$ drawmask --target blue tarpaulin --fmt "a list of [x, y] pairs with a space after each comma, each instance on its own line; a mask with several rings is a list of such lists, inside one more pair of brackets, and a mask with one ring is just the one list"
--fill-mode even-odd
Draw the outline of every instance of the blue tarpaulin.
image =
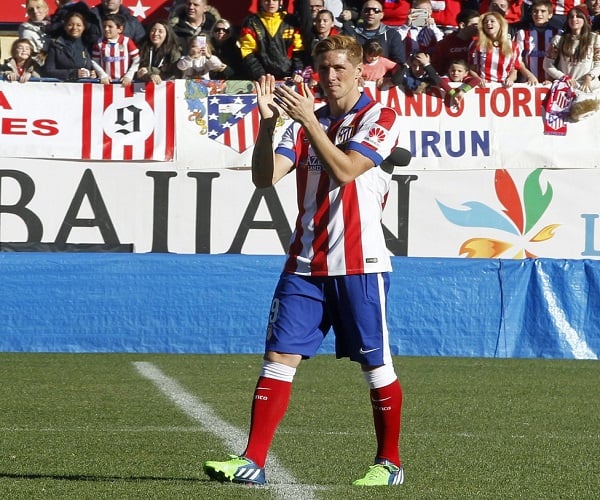
[[[28, 352], [146, 352], [169, 353], [261, 353], [272, 292], [283, 264], [282, 256], [79, 253], [0, 253], [0, 350]], [[600, 261], [540, 259], [518, 260], [477, 259], [446, 259], [394, 257], [388, 308], [392, 350], [394, 355], [597, 359], [600, 351]], [[329, 338], [322, 347], [323, 352], [333, 353], [333, 341]]]

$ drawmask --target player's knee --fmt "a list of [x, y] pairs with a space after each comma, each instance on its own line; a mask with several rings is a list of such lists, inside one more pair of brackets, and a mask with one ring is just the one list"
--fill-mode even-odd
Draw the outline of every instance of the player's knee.
[[393, 364], [389, 363], [372, 369], [363, 369], [363, 374], [367, 383], [371, 389], [375, 389], [386, 386], [394, 382], [397, 378]]

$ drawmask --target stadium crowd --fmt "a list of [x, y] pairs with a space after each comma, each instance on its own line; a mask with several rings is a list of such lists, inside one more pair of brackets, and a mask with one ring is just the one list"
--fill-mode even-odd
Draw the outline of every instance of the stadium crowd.
[[119, 0], [101, 0], [94, 8], [80, 0], [56, 0], [57, 10], [51, 15], [48, 0], [26, 0], [28, 20], [20, 25], [9, 56], [0, 69], [5, 80], [25, 82], [33, 78], [47, 78], [69, 81], [91, 80], [128, 86], [134, 81], [151, 81], [157, 84], [166, 79], [258, 80], [262, 75], [271, 74], [280, 79], [318, 86], [318, 73], [312, 69], [311, 50], [318, 41], [332, 34], [343, 33], [355, 37], [364, 48], [363, 81], [373, 81], [382, 89], [396, 84], [408, 93], [426, 92], [434, 88], [442, 89], [450, 105], [459, 105], [465, 93], [474, 87], [494, 83], [509, 87], [516, 83], [551, 85], [550, 106], [566, 101], [579, 104], [576, 120], [598, 109], [600, 100], [600, 0], [529, 0], [296, 0], [288, 13], [288, 0], [257, 0], [258, 8], [238, 23], [222, 18], [215, 0], [175, 0], [167, 18], [150, 21], [145, 27]]

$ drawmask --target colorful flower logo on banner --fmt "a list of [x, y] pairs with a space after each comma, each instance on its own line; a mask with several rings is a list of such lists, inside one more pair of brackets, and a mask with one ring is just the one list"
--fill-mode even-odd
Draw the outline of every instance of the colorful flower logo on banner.
[[[460, 247], [459, 254], [471, 258], [494, 258], [502, 256], [517, 259], [537, 257], [530, 249], [530, 245], [551, 239], [559, 224], [548, 224], [538, 231], [534, 229], [548, 208], [553, 196], [552, 186], [547, 182], [545, 189], [540, 184], [541, 169], [536, 169], [527, 177], [523, 187], [523, 193], [520, 194], [513, 179], [507, 170], [495, 170], [494, 186], [497, 198], [504, 208], [500, 211], [478, 201], [469, 201], [462, 204], [466, 209], [454, 209], [437, 201], [439, 207], [446, 219], [457, 226], [484, 228], [505, 232], [509, 241], [485, 237], [474, 237], [463, 242]], [[510, 255], [504, 255], [510, 251]]]

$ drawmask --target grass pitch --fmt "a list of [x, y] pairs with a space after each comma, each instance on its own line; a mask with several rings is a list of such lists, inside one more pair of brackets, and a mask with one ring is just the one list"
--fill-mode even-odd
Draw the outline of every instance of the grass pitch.
[[[234, 425], [243, 436], [247, 432], [252, 391], [261, 365], [260, 355], [233, 355], [0, 354], [0, 498], [15, 499], [181, 498], [238, 499], [315, 498], [319, 500], [405, 498], [457, 499], [470, 498], [598, 499], [600, 488], [600, 363], [593, 361], [517, 360], [446, 358], [395, 358], [395, 364], [405, 392], [401, 449], [406, 472], [405, 486], [359, 489], [348, 484], [366, 471], [375, 449], [367, 387], [356, 364], [324, 355], [303, 363], [297, 372], [290, 408], [276, 436], [271, 452], [298, 483], [292, 492], [276, 487], [252, 488], [209, 481], [200, 470], [203, 460], [225, 458], [227, 453], [243, 451], [227, 448], [227, 429]], [[189, 416], [135, 368], [134, 361], [151, 363], [229, 425], [221, 429], [208, 428]]]

